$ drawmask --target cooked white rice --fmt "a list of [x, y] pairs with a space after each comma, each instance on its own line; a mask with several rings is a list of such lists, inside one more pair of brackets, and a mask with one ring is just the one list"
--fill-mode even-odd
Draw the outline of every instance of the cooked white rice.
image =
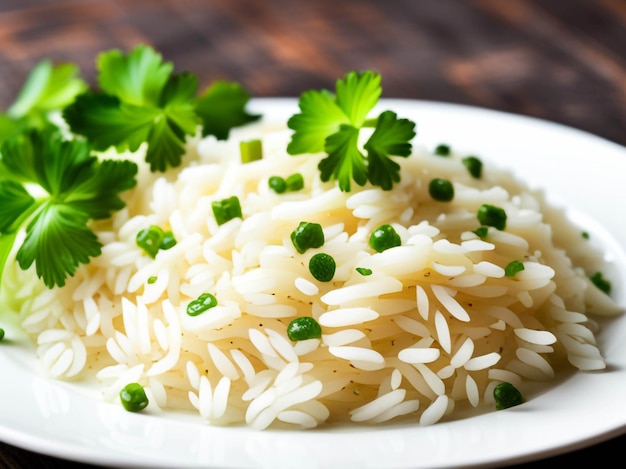
[[[42, 370], [52, 377], [80, 381], [95, 376], [105, 399], [115, 401], [123, 385], [139, 381], [150, 395], [149, 409], [190, 410], [212, 425], [245, 424], [259, 429], [282, 425], [308, 428], [348, 419], [360, 423], [378, 423], [405, 417], [424, 426], [455, 416], [455, 410], [467, 406], [494, 411], [492, 391], [497, 382], [508, 381], [522, 389], [532, 380], [548, 381], [561, 369], [599, 370], [606, 366], [595, 340], [595, 324], [585, 313], [617, 314], [620, 310], [588, 280], [583, 266], [574, 266], [566, 252], [578, 252], [579, 258], [598, 259], [586, 240], [565, 233], [572, 228], [542, 212], [544, 199], [486, 161], [482, 180], [472, 179], [456, 154], [443, 159], [418, 146], [410, 158], [397, 160], [402, 166], [402, 181], [389, 192], [366, 186], [344, 194], [332, 183], [320, 183], [317, 165], [322, 155], [290, 157], [285, 150], [290, 135], [286, 128], [270, 132], [261, 124], [234, 131], [228, 143], [209, 139], [190, 141], [184, 169], [154, 175], [141, 162], [138, 187], [125, 195], [128, 207], [94, 227], [104, 246], [102, 255], [80, 269], [65, 287], [47, 291], [31, 271], [14, 271], [4, 279], [13, 283], [24, 329], [34, 338]], [[136, 232], [153, 224], [172, 230], [178, 244], [152, 259], [136, 246]], [[300, 221], [321, 223], [325, 236], [324, 246], [298, 254], [289, 237]], [[476, 211], [485, 202], [505, 208], [508, 218], [505, 232], [490, 228], [487, 239], [478, 238]], [[322, 338], [293, 342], [285, 334], [290, 320], [300, 316], [313, 316], [323, 328]], [[385, 222], [394, 225], [403, 245], [376, 254], [368, 245], [369, 233]], [[241, 200], [243, 216], [218, 226], [211, 212], [211, 202], [235, 195]], [[334, 257], [338, 266], [332, 282], [318, 282], [308, 270], [308, 260], [319, 251]], [[304, 175], [305, 189], [278, 195], [268, 189], [268, 177], [297, 173]], [[451, 203], [434, 202], [428, 194], [428, 181], [441, 176], [454, 182], [456, 196]], [[239, 158], [239, 140], [263, 138], [264, 159], [241, 165]], [[206, 291], [215, 295], [219, 305], [203, 314], [188, 317], [185, 306]], [[512, 260], [523, 261], [525, 269], [512, 278], [504, 276], [504, 267]], [[357, 268], [371, 269], [371, 276], [360, 275]]]

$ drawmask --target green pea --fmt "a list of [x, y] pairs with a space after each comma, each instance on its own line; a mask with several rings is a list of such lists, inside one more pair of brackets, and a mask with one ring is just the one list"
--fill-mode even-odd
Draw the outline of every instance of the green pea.
[[590, 279], [594, 285], [606, 294], [610, 294], [612, 286], [610, 281], [604, 278], [603, 274], [600, 272], [596, 272], [590, 276]]
[[186, 311], [189, 316], [197, 316], [210, 309], [217, 305], [217, 300], [215, 296], [210, 293], [203, 293], [198, 298], [190, 302], [187, 306]]
[[234, 218], [242, 218], [242, 211], [238, 197], [233, 196], [222, 200], [212, 202], [212, 211], [219, 226]]
[[297, 228], [291, 233], [290, 237], [294, 246], [298, 252], [302, 254], [308, 249], [321, 247], [325, 241], [324, 234], [321, 225], [317, 223], [304, 222], [300, 222]]
[[502, 208], [495, 206], [487, 204], [483, 204], [478, 210], [477, 215], [478, 220], [481, 225], [492, 226], [499, 230], [504, 230], [506, 226], [507, 217], [506, 213]]
[[462, 159], [462, 162], [472, 177], [479, 180], [482, 176], [482, 172], [483, 164], [481, 160], [475, 156], [469, 156]]
[[123, 406], [128, 412], [137, 412], [146, 408], [149, 402], [144, 389], [139, 383], [129, 383], [120, 392], [120, 399]]
[[313, 317], [300, 317], [295, 319], [290, 322], [287, 328], [287, 334], [289, 339], [293, 341], [307, 340], [314, 338], [319, 338], [322, 334], [322, 330], [319, 324]]
[[518, 260], [514, 260], [507, 264], [505, 268], [505, 276], [511, 277], [515, 276], [518, 272], [523, 271], [525, 268], [524, 264], [520, 261]]
[[581, 235], [584, 239], [589, 240], [590, 238], [590, 236], [589, 232], [585, 231], [583, 231], [582, 233], [581, 231]]
[[401, 238], [390, 224], [385, 224], [374, 230], [370, 236], [369, 244], [376, 252], [382, 252], [390, 248], [402, 245], [401, 244]]
[[483, 226], [473, 231], [473, 232], [482, 239], [484, 239], [487, 237], [489, 228], [485, 226]]
[[298, 173], [294, 173], [286, 178], [286, 184], [288, 190], [294, 192], [303, 189], [304, 185], [304, 180], [302, 174]]
[[2, 341], [4, 339], [5, 335], [5, 330], [2, 328], [0, 328], [0, 341]]
[[429, 186], [429, 193], [432, 198], [437, 201], [446, 202], [453, 200], [454, 196], [454, 187], [452, 183], [448, 180], [440, 178], [435, 178], [430, 181]]
[[372, 274], [373, 273], [371, 269], [367, 268], [360, 267], [356, 267], [356, 269], [355, 269], [360, 275], [364, 276], [368, 276]]
[[319, 281], [324, 282], [330, 282], [334, 276], [336, 268], [336, 263], [333, 257], [325, 253], [318, 253], [311, 257], [309, 264], [309, 270], [313, 277]]
[[286, 192], [287, 188], [287, 183], [285, 179], [279, 176], [271, 176], [268, 180], [268, 186], [275, 192], [279, 194]]
[[501, 382], [494, 388], [493, 393], [497, 410], [500, 410], [512, 407], [523, 403], [523, 399], [521, 393], [515, 386], [508, 382]]
[[445, 144], [440, 144], [436, 146], [434, 151], [435, 155], [442, 156], [449, 156], [451, 153], [451, 148], [449, 145]]

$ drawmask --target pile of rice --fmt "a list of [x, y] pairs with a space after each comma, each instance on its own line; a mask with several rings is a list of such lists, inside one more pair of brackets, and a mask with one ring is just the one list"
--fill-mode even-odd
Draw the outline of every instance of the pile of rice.
[[[513, 384], [524, 393], [528, 383], [551, 380], [560, 369], [601, 370], [606, 364], [594, 337], [598, 325], [586, 313], [617, 314], [619, 308], [587, 279], [599, 258], [577, 228], [571, 228], [557, 210], [548, 211], [543, 198], [485, 160], [482, 179], [474, 179], [461, 162], [461, 153], [442, 158], [417, 144], [411, 157], [397, 160], [402, 166], [402, 181], [390, 191], [354, 186], [351, 193], [340, 192], [335, 182], [321, 183], [316, 165], [324, 155], [288, 156], [289, 129], [271, 129], [260, 123], [233, 132], [228, 142], [200, 138], [189, 142], [183, 168], [155, 174], [142, 162], [137, 187], [124, 195], [128, 206], [111, 219], [93, 226], [104, 246], [102, 255], [80, 269], [65, 287], [48, 291], [32, 271], [14, 271], [3, 280], [12, 282], [23, 328], [36, 341], [39, 364], [48, 376], [79, 381], [96, 380], [105, 400], [118, 401], [119, 391], [131, 381], [144, 385], [150, 402], [147, 410], [189, 410], [212, 425], [243, 424], [259, 429], [284, 427], [312, 428], [330, 422], [348, 421], [372, 424], [403, 418], [426, 425], [455, 417], [464, 407], [494, 411], [493, 388], [503, 380]], [[137, 232], [152, 225], [172, 230], [178, 244], [151, 259], [135, 244]], [[302, 220], [323, 225], [325, 245], [299, 254], [289, 236]], [[485, 240], [476, 236], [478, 208], [485, 203], [504, 208], [508, 218], [504, 232], [491, 227]], [[312, 315], [323, 328], [322, 338], [295, 342], [287, 339], [286, 328], [292, 318]], [[371, 233], [382, 224], [391, 224], [402, 238], [402, 245], [377, 254], [367, 243]], [[319, 251], [332, 255], [338, 266], [331, 282], [316, 281], [308, 270], [308, 260]], [[211, 202], [237, 195], [244, 215], [218, 226], [212, 213]], [[304, 190], [278, 195], [268, 188], [268, 177], [300, 172], [304, 177]], [[428, 193], [428, 182], [436, 176], [453, 181], [456, 195], [452, 202], [435, 202]], [[244, 164], [240, 162], [239, 141], [262, 137], [264, 159]], [[197, 317], [186, 315], [186, 306], [206, 291], [215, 295], [219, 305]], [[524, 270], [509, 278], [503, 268], [512, 260], [523, 260]], [[575, 266], [566, 252], [575, 253], [589, 265]], [[360, 275], [358, 268], [371, 269], [372, 275]], [[132, 157], [140, 163], [144, 155], [140, 152]]]

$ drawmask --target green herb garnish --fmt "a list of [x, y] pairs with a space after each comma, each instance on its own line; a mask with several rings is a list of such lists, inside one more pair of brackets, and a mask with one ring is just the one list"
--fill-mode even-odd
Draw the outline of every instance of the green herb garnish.
[[125, 204], [119, 196], [120, 192], [135, 187], [136, 163], [124, 160], [99, 160], [93, 156], [87, 143], [76, 140], [64, 140], [58, 132], [51, 130], [42, 131], [30, 130], [7, 141], [1, 147], [0, 176], [0, 273], [2, 272], [20, 230], [25, 230], [26, 235], [15, 256], [23, 271], [35, 263], [37, 274], [48, 287], [63, 286], [67, 276], [73, 275], [79, 265], [88, 263], [90, 258], [100, 255], [102, 245], [89, 226], [89, 221], [107, 218], [116, 210], [123, 208]]
[[222, 200], [212, 202], [212, 210], [217, 223], [221, 225], [234, 218], [242, 218], [242, 211], [239, 199], [235, 195]]
[[[299, 107], [301, 112], [291, 117], [288, 122], [288, 127], [295, 131], [287, 148], [288, 153], [292, 155], [325, 152], [329, 155], [321, 160], [318, 167], [322, 181], [337, 180], [341, 190], [348, 193], [351, 189], [352, 180], [362, 187], [368, 182], [385, 190], [390, 190], [395, 182], [400, 182], [400, 166], [391, 156], [408, 157], [411, 152], [411, 140], [415, 135], [415, 124], [407, 119], [399, 119], [393, 111], [384, 111], [376, 119], [370, 120], [366, 118], [377, 103], [382, 92], [380, 75], [370, 71], [360, 72], [351, 72], [336, 82], [336, 91], [334, 95], [327, 91], [307, 91], [300, 96]], [[367, 127], [373, 127], [374, 130], [361, 149], [359, 145], [360, 130]]]
[[150, 227], [140, 230], [136, 236], [136, 244], [146, 252], [150, 257], [155, 258], [159, 250], [165, 250], [169, 249], [175, 245], [176, 241], [171, 231], [164, 231], [159, 225], [151, 225]]
[[187, 305], [186, 309], [186, 313], [190, 316], [195, 316], [199, 315], [216, 306], [217, 306], [217, 299], [213, 294], [209, 293], [203, 293], [196, 299], [192, 301]]
[[144, 142], [147, 146], [145, 159], [150, 165], [151, 171], [164, 171], [169, 167], [180, 166], [185, 149], [185, 138], [196, 134], [201, 127], [203, 136], [214, 135], [218, 138], [227, 139], [230, 128], [253, 121], [258, 117], [245, 112], [244, 107], [250, 97], [239, 85], [219, 82], [197, 97], [198, 83], [196, 76], [188, 72], [173, 74], [173, 64], [162, 61], [162, 56], [149, 47], [142, 44], [126, 54], [118, 50], [111, 50], [100, 54], [97, 63], [100, 92], [91, 91], [78, 96], [74, 102], [64, 110], [63, 116], [74, 133], [85, 136], [95, 150], [103, 151], [113, 146], [120, 151], [128, 149], [134, 153]]
[[5, 113], [0, 113], [0, 143], [27, 129], [35, 128], [41, 130], [48, 126], [54, 126], [51, 120], [51, 114], [70, 104], [76, 96], [87, 89], [87, 85], [78, 75], [78, 67], [73, 64], [62, 64], [54, 65], [48, 60], [43, 60], [36, 65], [28, 76], [15, 101]]
[[260, 139], [254, 139], [247, 141], [241, 141], [240, 146], [241, 162], [245, 164], [254, 161], [262, 159], [263, 155], [262, 143]]

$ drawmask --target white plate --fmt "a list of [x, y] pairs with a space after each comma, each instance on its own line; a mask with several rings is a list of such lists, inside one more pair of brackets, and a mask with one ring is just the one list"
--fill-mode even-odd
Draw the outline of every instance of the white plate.
[[[39, 452], [92, 464], [132, 467], [295, 467], [306, 468], [429, 467], [482, 466], [534, 460], [589, 445], [626, 432], [626, 318], [622, 317], [605, 324], [598, 340], [609, 364], [605, 372], [570, 374], [518, 407], [426, 427], [405, 424], [380, 427], [357, 427], [288, 432], [209, 427], [197, 419], [168, 414], [130, 414], [117, 405], [101, 403], [95, 395], [76, 384], [52, 382], [37, 375], [32, 348], [23, 337], [0, 345], [0, 441]], [[553, 202], [571, 207], [571, 215], [607, 249], [608, 273], [613, 280], [614, 294], [620, 304], [626, 304], [626, 222], [621, 212], [626, 195], [626, 149], [590, 134], [539, 120], [465, 106], [406, 100], [384, 100], [380, 108], [391, 109], [417, 122], [417, 141], [430, 146], [443, 142], [510, 168], [534, 186], [545, 188]], [[297, 110], [295, 99], [259, 99], [252, 102], [251, 109], [264, 113], [269, 119], [282, 122]], [[3, 324], [11, 337], [16, 331]]]

